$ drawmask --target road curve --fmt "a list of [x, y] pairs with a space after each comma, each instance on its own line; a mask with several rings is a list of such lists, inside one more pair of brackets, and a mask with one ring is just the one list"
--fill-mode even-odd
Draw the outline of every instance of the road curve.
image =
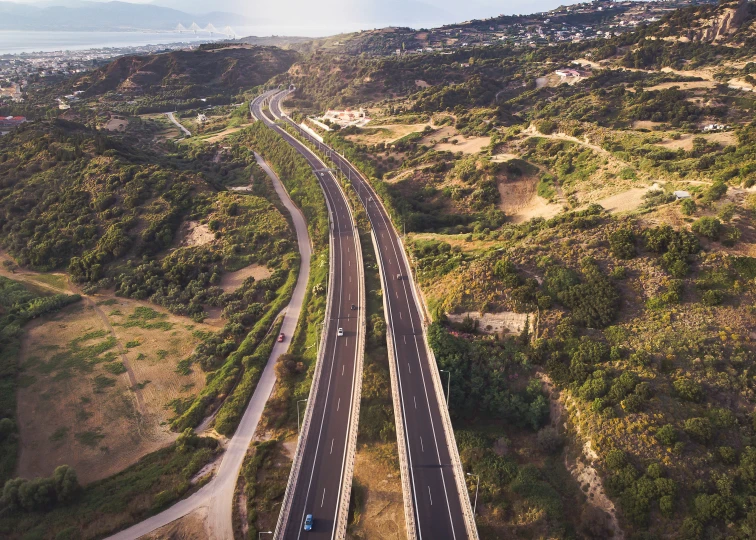
[[292, 125], [302, 137], [329, 155], [334, 164], [348, 177], [362, 202], [372, 226], [378, 250], [377, 255], [383, 280], [387, 323], [393, 339], [395, 369], [397, 373], [401, 410], [395, 412], [403, 416], [405, 440], [397, 442], [405, 445], [408, 457], [410, 492], [403, 495], [412, 499], [415, 531], [407, 535], [427, 540], [478, 538], [461, 468], [455, 440], [441, 391], [438, 367], [426, 341], [424, 331], [424, 319], [412, 280], [412, 275], [401, 241], [376, 193], [355, 167], [341, 156], [300, 128], [281, 111], [280, 102], [289, 92], [272, 97], [270, 103], [271, 113]]
[[[319, 383], [313, 386], [308, 403], [308, 412], [313, 420], [302, 433], [300, 443], [301, 465], [293, 465], [288, 488], [282, 509], [275, 537], [296, 540], [301, 538], [329, 540], [342, 534], [346, 525], [355, 439], [350, 438], [350, 429], [355, 427], [358, 420], [354, 405], [359, 403], [362, 373], [360, 369], [364, 342], [364, 307], [358, 299], [364, 296], [364, 279], [359, 240], [350, 207], [336, 177], [330, 172], [324, 171], [322, 162], [311, 151], [263, 114], [261, 102], [257, 102], [251, 113], [276, 131], [306, 159], [318, 176], [329, 206], [333, 239], [331, 259], [334, 263], [330, 284], [332, 294], [331, 319], [326, 327], [325, 343], [321, 358]], [[313, 514], [314, 526], [312, 531], [304, 533], [303, 526], [307, 514]], [[339, 328], [343, 328], [343, 336], [336, 335]]]
[[207, 528], [211, 539], [233, 539], [232, 509], [234, 490], [248, 448], [254, 436], [264, 408], [276, 382], [275, 363], [279, 356], [287, 352], [299, 318], [308, 283], [312, 252], [306, 223], [303, 214], [290, 198], [279, 179], [257, 155], [258, 162], [271, 178], [278, 196], [290, 214], [295, 228], [301, 261], [299, 275], [290, 302], [286, 308], [281, 330], [287, 336], [283, 343], [276, 342], [258, 383], [237, 429], [226, 449], [216, 476], [207, 484], [191, 496], [178, 502], [164, 511], [110, 537], [114, 540], [130, 540], [138, 538], [174, 521], [201, 507], [208, 507]]
[[172, 123], [174, 124], [184, 133], [185, 137], [191, 137], [192, 135], [190, 131], [177, 120], [176, 119], [173, 112], [167, 112], [165, 114]]

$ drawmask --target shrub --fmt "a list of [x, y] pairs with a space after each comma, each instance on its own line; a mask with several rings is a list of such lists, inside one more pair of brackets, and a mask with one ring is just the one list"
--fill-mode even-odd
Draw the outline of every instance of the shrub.
[[615, 257], [622, 259], [630, 259], [634, 257], [637, 252], [635, 244], [635, 236], [632, 230], [628, 229], [620, 229], [613, 232], [609, 235], [610, 250]]
[[713, 435], [711, 423], [707, 418], [692, 418], [685, 421], [684, 426], [684, 430], [693, 440], [702, 444], [707, 444], [711, 439]]
[[720, 305], [723, 301], [725, 296], [723, 292], [719, 290], [715, 290], [711, 289], [704, 292], [702, 296], [702, 303], [707, 306], [715, 306]]
[[722, 224], [719, 219], [710, 217], [702, 217], [692, 224], [692, 229], [695, 233], [715, 241], [718, 240], [722, 231]]
[[677, 432], [671, 424], [667, 424], [658, 429], [655, 436], [658, 441], [662, 444], [666, 446], [672, 446], [677, 440]]
[[695, 201], [692, 199], [683, 199], [681, 205], [681, 210], [684, 215], [689, 216], [695, 213], [696, 209], [697, 209]]
[[685, 401], [698, 402], [702, 402], [705, 396], [701, 384], [689, 378], [678, 378], [673, 382], [673, 386], [678, 396]]

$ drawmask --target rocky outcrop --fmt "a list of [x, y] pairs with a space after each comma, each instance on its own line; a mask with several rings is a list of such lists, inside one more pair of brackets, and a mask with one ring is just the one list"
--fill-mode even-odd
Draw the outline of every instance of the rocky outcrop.
[[708, 19], [701, 21], [701, 25], [696, 28], [692, 28], [687, 31], [686, 37], [691, 41], [719, 42], [724, 41], [736, 32], [748, 17], [749, 13], [749, 0], [740, 0], [736, 2], [723, 3], [719, 6], [714, 15]]

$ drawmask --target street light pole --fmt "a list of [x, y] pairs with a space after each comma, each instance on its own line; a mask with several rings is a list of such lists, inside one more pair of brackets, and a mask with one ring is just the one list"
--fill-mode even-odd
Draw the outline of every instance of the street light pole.
[[467, 476], [476, 477], [477, 481], [476, 486], [475, 498], [474, 503], [474, 507], [473, 514], [475, 515], [476, 511], [478, 494], [480, 478], [479, 475], [476, 475], [471, 473], [467, 473]]
[[448, 374], [447, 391], [447, 410], [449, 407], [450, 387], [451, 372], [447, 370], [438, 370], [441, 372], [445, 372]]
[[301, 402], [305, 402], [309, 401], [307, 399], [297, 400], [297, 411], [298, 431], [298, 435], [300, 432], [300, 412], [299, 405]]

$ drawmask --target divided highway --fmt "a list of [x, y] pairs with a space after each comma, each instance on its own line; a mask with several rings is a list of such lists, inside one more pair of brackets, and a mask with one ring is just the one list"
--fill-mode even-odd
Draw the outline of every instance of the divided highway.
[[270, 110], [273, 115], [286, 121], [296, 128], [299, 134], [322, 151], [328, 152], [333, 162], [350, 180], [366, 210], [372, 226], [384, 288], [385, 309], [393, 350], [393, 359], [399, 393], [400, 411], [395, 411], [403, 423], [404, 440], [398, 442], [405, 445], [410, 477], [405, 482], [411, 493], [404, 493], [405, 498], [411, 498], [411, 515], [407, 516], [408, 525], [416, 530], [408, 532], [408, 537], [429, 540], [477, 538], [477, 531], [447, 410], [444, 402], [436, 363], [425, 338], [423, 317], [402, 243], [378, 197], [356, 168], [341, 156], [300, 128], [281, 111], [280, 102], [290, 92], [281, 92], [270, 98]]
[[[308, 402], [299, 443], [274, 538], [296, 539], [305, 538], [330, 539], [344, 536], [346, 525], [356, 438], [362, 372], [361, 368], [364, 351], [364, 277], [359, 239], [351, 210], [336, 178], [312, 152], [264, 114], [263, 106], [272, 93], [267, 92], [250, 103], [251, 114], [277, 132], [307, 160], [317, 175], [326, 198], [331, 218], [331, 273], [329, 281], [329, 304], [318, 364]], [[303, 531], [307, 514], [313, 515], [313, 529], [308, 532]]]

